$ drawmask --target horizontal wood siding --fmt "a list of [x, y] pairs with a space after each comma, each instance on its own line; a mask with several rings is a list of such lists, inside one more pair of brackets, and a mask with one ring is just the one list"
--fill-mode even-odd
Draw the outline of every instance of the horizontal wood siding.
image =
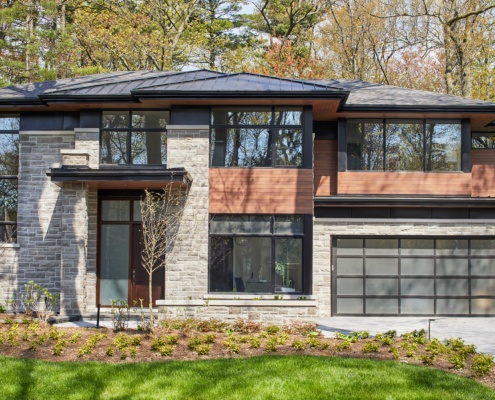
[[315, 140], [314, 145], [314, 180], [315, 196], [328, 196], [337, 194], [337, 140]]
[[209, 213], [256, 214], [286, 213], [291, 214], [313, 214], [313, 174], [311, 169], [262, 169], [248, 168], [244, 169], [228, 168], [210, 168], [209, 173]]
[[409, 172], [338, 172], [338, 195], [345, 195], [440, 195], [452, 195], [467, 196], [471, 195], [471, 174], [467, 173], [431, 173]]
[[472, 165], [483, 164], [495, 165], [495, 149], [473, 149], [471, 152], [471, 161]]
[[472, 168], [472, 197], [495, 197], [495, 163], [491, 165], [487, 164], [473, 165]]

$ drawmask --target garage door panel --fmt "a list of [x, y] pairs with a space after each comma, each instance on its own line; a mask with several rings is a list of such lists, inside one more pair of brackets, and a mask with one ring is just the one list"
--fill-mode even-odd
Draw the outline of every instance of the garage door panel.
[[398, 252], [399, 243], [398, 239], [366, 239], [366, 255], [398, 255], [399, 251]]
[[398, 275], [399, 267], [399, 258], [367, 258], [366, 263], [366, 275]]
[[407, 278], [403, 278], [401, 281], [401, 295], [431, 296], [434, 295], [434, 279]]
[[363, 267], [364, 263], [364, 258], [343, 258], [339, 257], [337, 260], [338, 270], [338, 275], [363, 275], [364, 269]]
[[398, 279], [394, 278], [366, 278], [366, 295], [398, 295]]
[[437, 299], [436, 313], [439, 314], [465, 315], [469, 314], [469, 299]]
[[363, 291], [363, 278], [337, 278], [337, 295], [362, 295]]
[[338, 298], [336, 306], [340, 313], [345, 314], [363, 314], [364, 310], [363, 305], [363, 298]]
[[495, 299], [478, 298], [476, 299], [472, 299], [471, 302], [471, 306], [472, 314], [478, 315], [495, 314]]
[[343, 238], [337, 240], [336, 255], [362, 255], [364, 251], [363, 246], [363, 239], [355, 239]]
[[367, 298], [366, 301], [366, 314], [398, 314], [398, 298]]
[[428, 258], [401, 258], [401, 275], [434, 275], [435, 265], [434, 259]]
[[478, 256], [484, 255], [488, 255], [495, 256], [495, 240], [493, 239], [473, 239], [471, 242], [471, 255]]
[[469, 279], [456, 279], [442, 278], [437, 280], [437, 289], [436, 294], [440, 296], [469, 296]]
[[420, 314], [429, 315], [434, 314], [434, 299], [416, 298], [401, 298], [401, 314]]
[[436, 249], [436, 254], [440, 256], [446, 256], [450, 255], [457, 256], [468, 256], [468, 240], [462, 239], [439, 239], [436, 246], [437, 250]]
[[434, 241], [431, 239], [401, 239], [401, 255], [417, 255], [426, 256], [434, 254]]
[[489, 258], [483, 258], [479, 259], [474, 257], [471, 261], [471, 271], [472, 275], [494, 275], [495, 277], [495, 259]]
[[437, 275], [469, 275], [468, 262], [468, 258], [438, 258], [437, 261], [437, 269], [436, 271]]
[[472, 294], [476, 296], [489, 295], [495, 295], [495, 279], [472, 279], [471, 284], [471, 286]]

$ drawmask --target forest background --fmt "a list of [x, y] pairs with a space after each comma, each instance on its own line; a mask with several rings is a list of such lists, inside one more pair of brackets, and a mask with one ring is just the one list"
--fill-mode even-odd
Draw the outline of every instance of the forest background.
[[0, 86], [71, 77], [118, 70], [185, 70], [204, 68], [225, 72], [250, 72], [304, 79], [331, 78], [356, 79], [495, 101], [495, 0], [233, 0], [0, 0]]

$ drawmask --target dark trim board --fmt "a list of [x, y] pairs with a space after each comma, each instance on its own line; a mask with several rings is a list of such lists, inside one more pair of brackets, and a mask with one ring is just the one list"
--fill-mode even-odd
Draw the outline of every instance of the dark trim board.
[[495, 207], [495, 198], [450, 197], [428, 197], [416, 196], [418, 197], [376, 196], [342, 196], [314, 197], [315, 208], [320, 207]]

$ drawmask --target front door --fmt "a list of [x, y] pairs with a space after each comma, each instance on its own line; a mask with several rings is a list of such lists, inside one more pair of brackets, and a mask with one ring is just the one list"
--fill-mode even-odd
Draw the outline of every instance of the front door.
[[[149, 276], [142, 264], [141, 257], [143, 245], [139, 201], [139, 197], [119, 198], [99, 197], [99, 278], [98, 282], [99, 290], [99, 304], [106, 306], [111, 305], [111, 300], [126, 300], [131, 306], [135, 301], [139, 306], [141, 298], [145, 306], [149, 305]], [[163, 299], [164, 293], [164, 268], [160, 268], [153, 273], [153, 283], [152, 287], [153, 303], [158, 299]]]

